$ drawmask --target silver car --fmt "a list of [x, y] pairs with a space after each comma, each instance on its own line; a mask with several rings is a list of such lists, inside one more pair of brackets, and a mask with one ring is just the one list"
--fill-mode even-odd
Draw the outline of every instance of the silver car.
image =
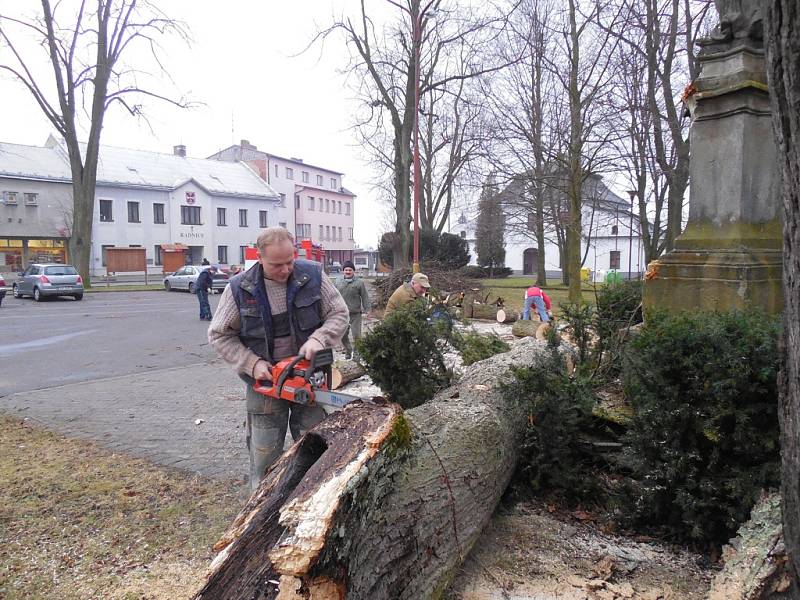
[[[190, 293], [194, 293], [196, 288], [196, 281], [201, 272], [208, 267], [187, 265], [179, 269], [175, 272], [165, 277], [163, 281], [164, 287], [166, 291], [179, 290], [186, 290]], [[212, 289], [221, 292], [227, 286], [229, 278], [227, 274], [217, 271], [212, 277]]]
[[18, 274], [19, 280], [13, 284], [12, 291], [15, 298], [20, 298], [31, 295], [35, 300], [40, 302], [49, 296], [71, 296], [76, 300], [83, 299], [84, 289], [82, 279], [75, 268], [71, 265], [57, 264], [45, 264], [33, 263], [23, 272]]

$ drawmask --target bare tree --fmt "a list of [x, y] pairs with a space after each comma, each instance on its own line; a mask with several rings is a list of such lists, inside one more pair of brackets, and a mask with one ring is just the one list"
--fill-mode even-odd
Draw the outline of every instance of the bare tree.
[[[2, 12], [0, 18], [0, 69], [9, 73], [28, 90], [44, 114], [63, 138], [71, 169], [74, 206], [69, 244], [70, 256], [87, 285], [90, 285], [90, 262], [93, 211], [101, 133], [106, 112], [112, 104], [119, 104], [133, 116], [143, 116], [141, 100], [147, 97], [165, 100], [179, 106], [186, 105], [138, 85], [142, 73], [122, 61], [137, 46], [148, 48], [155, 63], [160, 68], [158, 39], [170, 32], [188, 39], [182, 24], [168, 18], [148, 0], [82, 0], [71, 3], [57, 2], [51, 6], [50, 0], [41, 0], [41, 12], [30, 18]], [[25, 39], [36, 38], [45, 52], [52, 74], [52, 80], [38, 74], [37, 65], [25, 48]], [[80, 143], [83, 120], [88, 130], [85, 144]]]
[[[427, 165], [429, 179], [421, 226], [441, 231], [451, 204], [453, 185], [463, 166], [474, 154], [464, 127], [475, 119], [464, 112], [463, 93], [465, 82], [502, 67], [484, 62], [480, 48], [486, 39], [496, 35], [504, 17], [489, 3], [482, 7], [458, 5], [454, 0], [385, 0], [399, 9], [397, 18], [382, 27], [376, 25], [362, 0], [358, 18], [341, 17], [316, 37], [323, 40], [333, 33], [342, 33], [352, 55], [346, 70], [361, 105], [356, 118], [356, 127], [361, 129], [360, 139], [370, 138], [366, 149], [385, 177], [387, 166], [392, 177], [392, 196], [395, 212], [394, 261], [396, 265], [407, 265], [411, 238], [410, 227], [412, 220], [412, 138], [414, 130], [414, 103], [418, 71], [420, 107], [441, 105], [446, 97], [450, 98], [450, 111], [430, 110]], [[434, 156], [447, 155], [440, 170]]]
[[800, 104], [800, 56], [797, 51], [800, 46], [800, 7], [795, 0], [766, 0], [765, 5], [765, 34], [767, 50], [767, 66], [780, 170], [782, 180], [784, 249], [783, 275], [785, 304], [784, 322], [785, 357], [780, 379], [780, 409], [782, 472], [781, 492], [785, 545], [790, 558], [790, 570], [796, 583], [800, 574], [800, 115], [797, 108]]

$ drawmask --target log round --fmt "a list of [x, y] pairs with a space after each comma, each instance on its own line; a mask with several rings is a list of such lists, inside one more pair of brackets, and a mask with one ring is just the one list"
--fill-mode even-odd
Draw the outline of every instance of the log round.
[[360, 364], [351, 360], [341, 360], [335, 362], [332, 367], [331, 376], [331, 389], [335, 390], [348, 383], [361, 377], [366, 374], [366, 369]]
[[440, 597], [492, 514], [513, 473], [525, 420], [514, 402], [506, 402], [499, 385], [510, 380], [509, 367], [538, 364], [546, 354], [546, 344], [529, 337], [516, 343], [512, 350], [471, 365], [455, 385], [439, 393], [433, 400], [403, 413], [399, 406], [354, 403], [334, 414], [299, 440], [270, 470], [237, 519], [215, 548], [224, 548], [212, 564], [207, 582], [194, 598], [317, 599], [417, 600]]
[[506, 324], [516, 322], [519, 318], [519, 313], [514, 310], [510, 308], [502, 308], [497, 311], [496, 318], [497, 322]]
[[512, 326], [512, 334], [517, 337], [524, 337], [535, 336], [538, 329], [541, 323], [537, 321], [527, 320], [517, 320]]

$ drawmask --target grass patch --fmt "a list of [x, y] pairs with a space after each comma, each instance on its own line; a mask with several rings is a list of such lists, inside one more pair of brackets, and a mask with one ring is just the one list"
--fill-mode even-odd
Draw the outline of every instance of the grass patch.
[[[492, 299], [500, 295], [505, 301], [506, 305], [520, 312], [524, 309], [523, 291], [531, 285], [531, 279], [526, 277], [527, 285], [516, 288], [508, 286], [495, 286], [497, 282], [503, 280], [486, 280], [483, 284], [483, 294], [491, 294]], [[560, 314], [560, 305], [568, 303], [568, 290], [562, 285], [559, 287], [556, 286], [544, 288], [546, 292], [551, 299], [553, 313], [557, 315]], [[585, 286], [582, 289], [582, 295], [584, 302], [595, 304], [595, 299], [594, 288]]]
[[0, 537], [0, 597], [10, 600], [36, 598], [186, 598], [197, 588], [213, 556], [211, 547], [244, 502], [242, 483], [214, 481], [156, 467], [147, 462], [106, 451], [89, 442], [66, 438], [19, 420], [0, 416]]

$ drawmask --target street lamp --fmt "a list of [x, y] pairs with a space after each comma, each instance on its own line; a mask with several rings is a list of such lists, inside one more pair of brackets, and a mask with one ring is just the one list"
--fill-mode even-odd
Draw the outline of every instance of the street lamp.
[[637, 194], [637, 190], [629, 190], [627, 193], [629, 194], [631, 203], [630, 215], [629, 230], [629, 250], [628, 279], [631, 279], [632, 259], [632, 231], [634, 208], [634, 200]]
[[420, 272], [419, 255], [419, 211], [421, 187], [421, 172], [419, 150], [419, 110], [420, 88], [420, 67], [422, 20], [430, 10], [434, 0], [429, 0], [421, 10], [414, 14], [414, 7], [419, 8], [420, 1], [412, 0], [410, 9], [393, 0], [386, 0], [391, 4], [401, 9], [410, 16], [412, 24], [412, 58], [414, 62], [414, 106], [413, 129], [413, 155], [414, 187], [413, 191], [414, 213], [413, 256], [413, 264], [412, 269], [414, 273]]

